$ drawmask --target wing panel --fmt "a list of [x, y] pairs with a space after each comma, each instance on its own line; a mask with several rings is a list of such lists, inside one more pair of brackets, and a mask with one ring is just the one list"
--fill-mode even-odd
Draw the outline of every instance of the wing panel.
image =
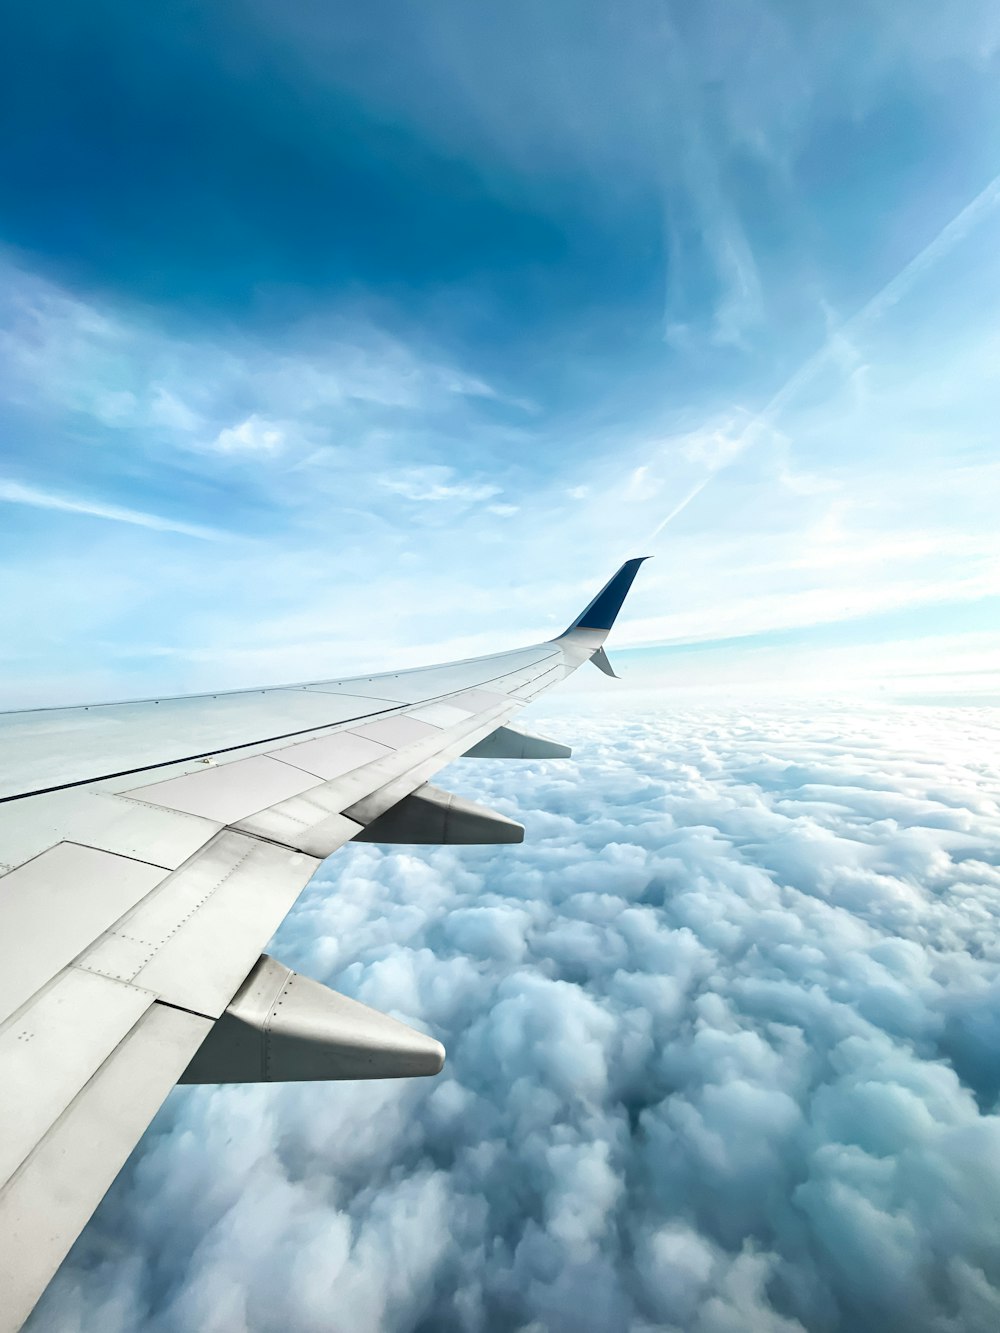
[[136, 788], [126, 794], [149, 802], [228, 824], [318, 784], [314, 776], [265, 754], [204, 767], [200, 771]]
[[63, 1112], [13, 1178], [0, 1188], [0, 1284], [4, 1297], [0, 1318], [0, 1329], [13, 1331], [21, 1325], [165, 1097], [212, 1027], [211, 1020], [153, 1003]]
[[476, 689], [469, 689], [450, 697], [448, 703], [458, 707], [467, 707], [470, 712], [477, 713], [507, 701], [508, 695], [504, 692], [496, 690]]
[[327, 782], [391, 752], [390, 747], [369, 738], [363, 737], [351, 732], [337, 732], [320, 738], [290, 745], [282, 749], [273, 751], [272, 755]]
[[536, 697], [564, 679], [567, 673], [566, 667], [560, 662], [554, 665], [533, 679], [513, 689], [511, 693], [526, 703]]
[[98, 849], [173, 869], [207, 841], [221, 827], [218, 823], [136, 801], [110, 792], [88, 789], [54, 792], [0, 805], [0, 843], [7, 869], [21, 864], [61, 841], [76, 842]]
[[464, 721], [476, 711], [473, 707], [456, 705], [455, 698], [450, 696], [447, 703], [434, 703], [415, 707], [410, 709], [408, 715], [416, 720], [427, 722], [438, 728], [447, 728]]
[[441, 728], [429, 722], [417, 720], [407, 713], [401, 713], [360, 726], [352, 728], [352, 734], [398, 749], [429, 738], [438, 734]]
[[529, 669], [535, 663], [553, 652], [552, 644], [542, 644], [523, 649], [439, 665], [339, 681], [314, 682], [302, 687], [309, 693], [350, 689], [354, 693], [375, 700], [390, 699], [400, 704], [418, 703], [484, 684], [512, 671]]
[[5, 757], [0, 783], [0, 798], [76, 782], [84, 782], [153, 765], [161, 766], [189, 758], [305, 732], [376, 714], [393, 704], [347, 694], [313, 694], [297, 687], [265, 690], [10, 714], [0, 713], [0, 745]]
[[0, 1120], [0, 1182], [10, 1178], [154, 1000], [150, 993], [72, 968], [66, 969], [28, 1005], [0, 1029], [0, 1066], [4, 1071], [5, 1093]]
[[[260, 955], [261, 948], [280, 923], [319, 864], [318, 859], [227, 829], [186, 865], [167, 878], [157, 891], [137, 906], [80, 958], [80, 968], [143, 987], [162, 1000], [218, 1018]], [[344, 842], [358, 829], [345, 820]]]
[[167, 872], [161, 868], [76, 844], [60, 843], [0, 879], [0, 939], [17, 944], [4, 950], [4, 965], [0, 970], [0, 1019], [10, 1015], [134, 904], [167, 877]]

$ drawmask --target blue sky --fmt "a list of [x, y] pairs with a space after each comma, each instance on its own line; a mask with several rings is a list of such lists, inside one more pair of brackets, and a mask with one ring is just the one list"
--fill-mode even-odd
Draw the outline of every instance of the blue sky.
[[1000, 384], [1000, 16], [992, 3], [708, 3], [328, 5], [312, 0], [151, 8], [107, 1], [14, 14], [0, 60], [0, 539], [7, 631], [0, 655], [0, 699], [7, 706], [294, 679], [484, 651], [558, 632], [622, 557], [653, 553], [614, 641], [635, 682], [681, 690], [873, 688], [975, 697], [998, 692]]

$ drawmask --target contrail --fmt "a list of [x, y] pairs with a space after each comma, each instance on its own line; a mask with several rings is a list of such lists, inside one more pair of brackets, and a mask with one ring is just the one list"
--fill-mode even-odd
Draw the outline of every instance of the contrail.
[[175, 533], [206, 540], [221, 540], [227, 535], [219, 530], [173, 520], [156, 515], [115, 505], [63, 496], [0, 478], [0, 502], [26, 505], [31, 507], [75, 513], [156, 530]]
[[830, 334], [818, 351], [805, 361], [740, 433], [734, 453], [692, 488], [649, 534], [647, 541], [651, 541], [700, 494], [719, 473], [728, 467], [754, 444], [764, 430], [770, 426], [792, 397], [833, 357], [841, 340], [878, 319], [904, 297], [920, 277], [954, 249], [1000, 202], [1000, 175], [998, 175], [964, 208], [910, 261], [859, 310]]

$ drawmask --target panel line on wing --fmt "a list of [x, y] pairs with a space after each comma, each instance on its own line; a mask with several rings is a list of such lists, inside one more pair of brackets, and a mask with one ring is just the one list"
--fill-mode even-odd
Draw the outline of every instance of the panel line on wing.
[[[312, 694], [320, 694], [335, 697], [343, 697], [351, 692], [331, 689], [323, 689], [316, 685], [303, 685], [295, 687], [280, 687], [289, 690], [293, 689], [301, 691], [307, 690]], [[405, 705], [406, 701], [396, 700], [383, 696], [370, 695], [369, 697], [376, 701], [380, 701], [388, 703], [394, 707]]]
[[[111, 855], [117, 855], [141, 865], [145, 865], [155, 869], [159, 869], [168, 874], [175, 868], [163, 863], [126, 853], [115, 852]], [[108, 849], [74, 838], [63, 840], [64, 845], [82, 847], [92, 851], [106, 853]], [[31, 858], [21, 864], [29, 864]]]
[[267, 744], [340, 726], [349, 727], [354, 723], [395, 710], [384, 709], [335, 722], [313, 726], [282, 734], [201, 752], [169, 760], [110, 773], [88, 777], [33, 790], [0, 797], [1, 804], [73, 788], [83, 787], [100, 782], [155, 770]]

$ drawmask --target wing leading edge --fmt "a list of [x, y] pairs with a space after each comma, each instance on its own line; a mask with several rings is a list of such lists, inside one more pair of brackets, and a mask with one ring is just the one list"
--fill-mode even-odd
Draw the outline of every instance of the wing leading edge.
[[568, 756], [568, 748], [509, 726], [516, 713], [588, 660], [605, 661], [602, 647], [642, 561], [628, 560], [560, 637], [525, 649], [410, 671], [224, 694], [0, 715], [0, 937], [5, 943], [0, 991], [0, 1329], [18, 1329], [174, 1083], [415, 1076], [439, 1071], [445, 1051], [433, 1038], [294, 973], [261, 951], [323, 859], [349, 840], [427, 843], [519, 842], [522, 826], [431, 785], [429, 779], [455, 757], [534, 758]]

